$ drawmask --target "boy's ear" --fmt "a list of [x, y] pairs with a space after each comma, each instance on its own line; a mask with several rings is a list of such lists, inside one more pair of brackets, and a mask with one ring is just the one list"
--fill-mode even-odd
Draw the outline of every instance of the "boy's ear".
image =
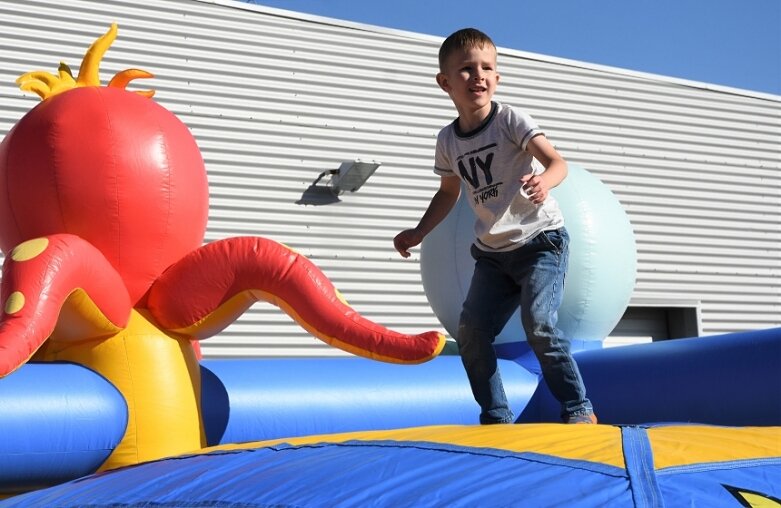
[[439, 72], [436, 76], [436, 80], [441, 89], [448, 93], [449, 90], [449, 85], [447, 80], [447, 76], [443, 73]]

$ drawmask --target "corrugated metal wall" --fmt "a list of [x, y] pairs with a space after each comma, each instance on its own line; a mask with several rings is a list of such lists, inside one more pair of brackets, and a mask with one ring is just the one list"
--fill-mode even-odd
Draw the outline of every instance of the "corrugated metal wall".
[[[436, 132], [455, 115], [451, 103], [434, 83], [438, 38], [295, 14], [231, 1], [169, 0], [130, 1], [32, 0], [21, 2], [0, 1], [0, 102], [0, 136], [39, 100], [18, 91], [13, 80], [27, 70], [54, 70], [61, 59], [76, 69], [87, 47], [116, 20], [120, 34], [100, 67], [104, 85], [115, 72], [134, 66], [155, 73], [156, 79], [138, 84], [138, 88], [155, 87], [157, 101], [179, 116], [193, 131], [206, 161], [211, 195], [207, 241], [239, 235], [263, 235], [285, 243], [313, 259], [361, 314], [396, 330], [410, 332], [440, 327], [424, 296], [416, 260], [401, 260], [392, 248], [391, 238], [401, 229], [415, 224], [439, 182], [430, 171]], [[529, 110], [567, 159], [589, 169], [609, 185], [626, 207], [637, 234], [639, 269], [635, 300], [700, 302], [703, 334], [781, 326], [781, 97], [748, 93], [500, 49], [501, 88], [497, 98]], [[259, 303], [219, 336], [203, 344], [206, 355], [340, 355], [338, 351], [315, 341], [275, 307]], [[382, 166], [361, 190], [333, 203], [311, 186], [321, 173], [355, 158], [381, 160]]]

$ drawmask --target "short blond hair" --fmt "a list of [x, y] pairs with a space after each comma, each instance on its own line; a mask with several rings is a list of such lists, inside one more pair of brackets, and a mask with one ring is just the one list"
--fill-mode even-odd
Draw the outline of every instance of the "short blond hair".
[[463, 51], [475, 48], [483, 48], [487, 45], [496, 49], [495, 45], [490, 37], [481, 31], [474, 28], [464, 28], [453, 33], [445, 39], [440, 48], [439, 53], [439, 63], [440, 71], [444, 72], [447, 59], [452, 53], [459, 50]]

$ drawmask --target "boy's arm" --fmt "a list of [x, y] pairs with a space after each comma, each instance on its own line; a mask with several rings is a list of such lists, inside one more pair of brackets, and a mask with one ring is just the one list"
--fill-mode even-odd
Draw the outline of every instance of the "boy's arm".
[[530, 201], [535, 204], [541, 204], [547, 197], [551, 189], [559, 185], [566, 177], [568, 173], [567, 164], [564, 159], [547, 139], [544, 135], [537, 135], [530, 140], [527, 145], [527, 151], [537, 159], [547, 170], [540, 175], [525, 174], [521, 179], [524, 184], [523, 188], [529, 197]]
[[432, 198], [426, 211], [415, 228], [404, 230], [394, 238], [394, 246], [401, 256], [406, 258], [410, 256], [409, 249], [420, 244], [425, 236], [439, 224], [448, 214], [455, 204], [460, 194], [461, 186], [460, 179], [456, 176], [441, 176], [439, 189]]

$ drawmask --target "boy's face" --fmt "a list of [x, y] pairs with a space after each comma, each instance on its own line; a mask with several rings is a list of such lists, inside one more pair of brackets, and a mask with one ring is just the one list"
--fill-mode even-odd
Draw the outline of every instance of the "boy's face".
[[496, 89], [500, 77], [496, 69], [496, 61], [497, 57], [495, 48], [491, 44], [486, 44], [481, 48], [477, 47], [465, 50], [454, 51], [446, 58], [445, 67], [437, 76], [437, 81], [441, 88], [449, 94], [460, 114], [464, 115], [490, 111], [491, 101]]

